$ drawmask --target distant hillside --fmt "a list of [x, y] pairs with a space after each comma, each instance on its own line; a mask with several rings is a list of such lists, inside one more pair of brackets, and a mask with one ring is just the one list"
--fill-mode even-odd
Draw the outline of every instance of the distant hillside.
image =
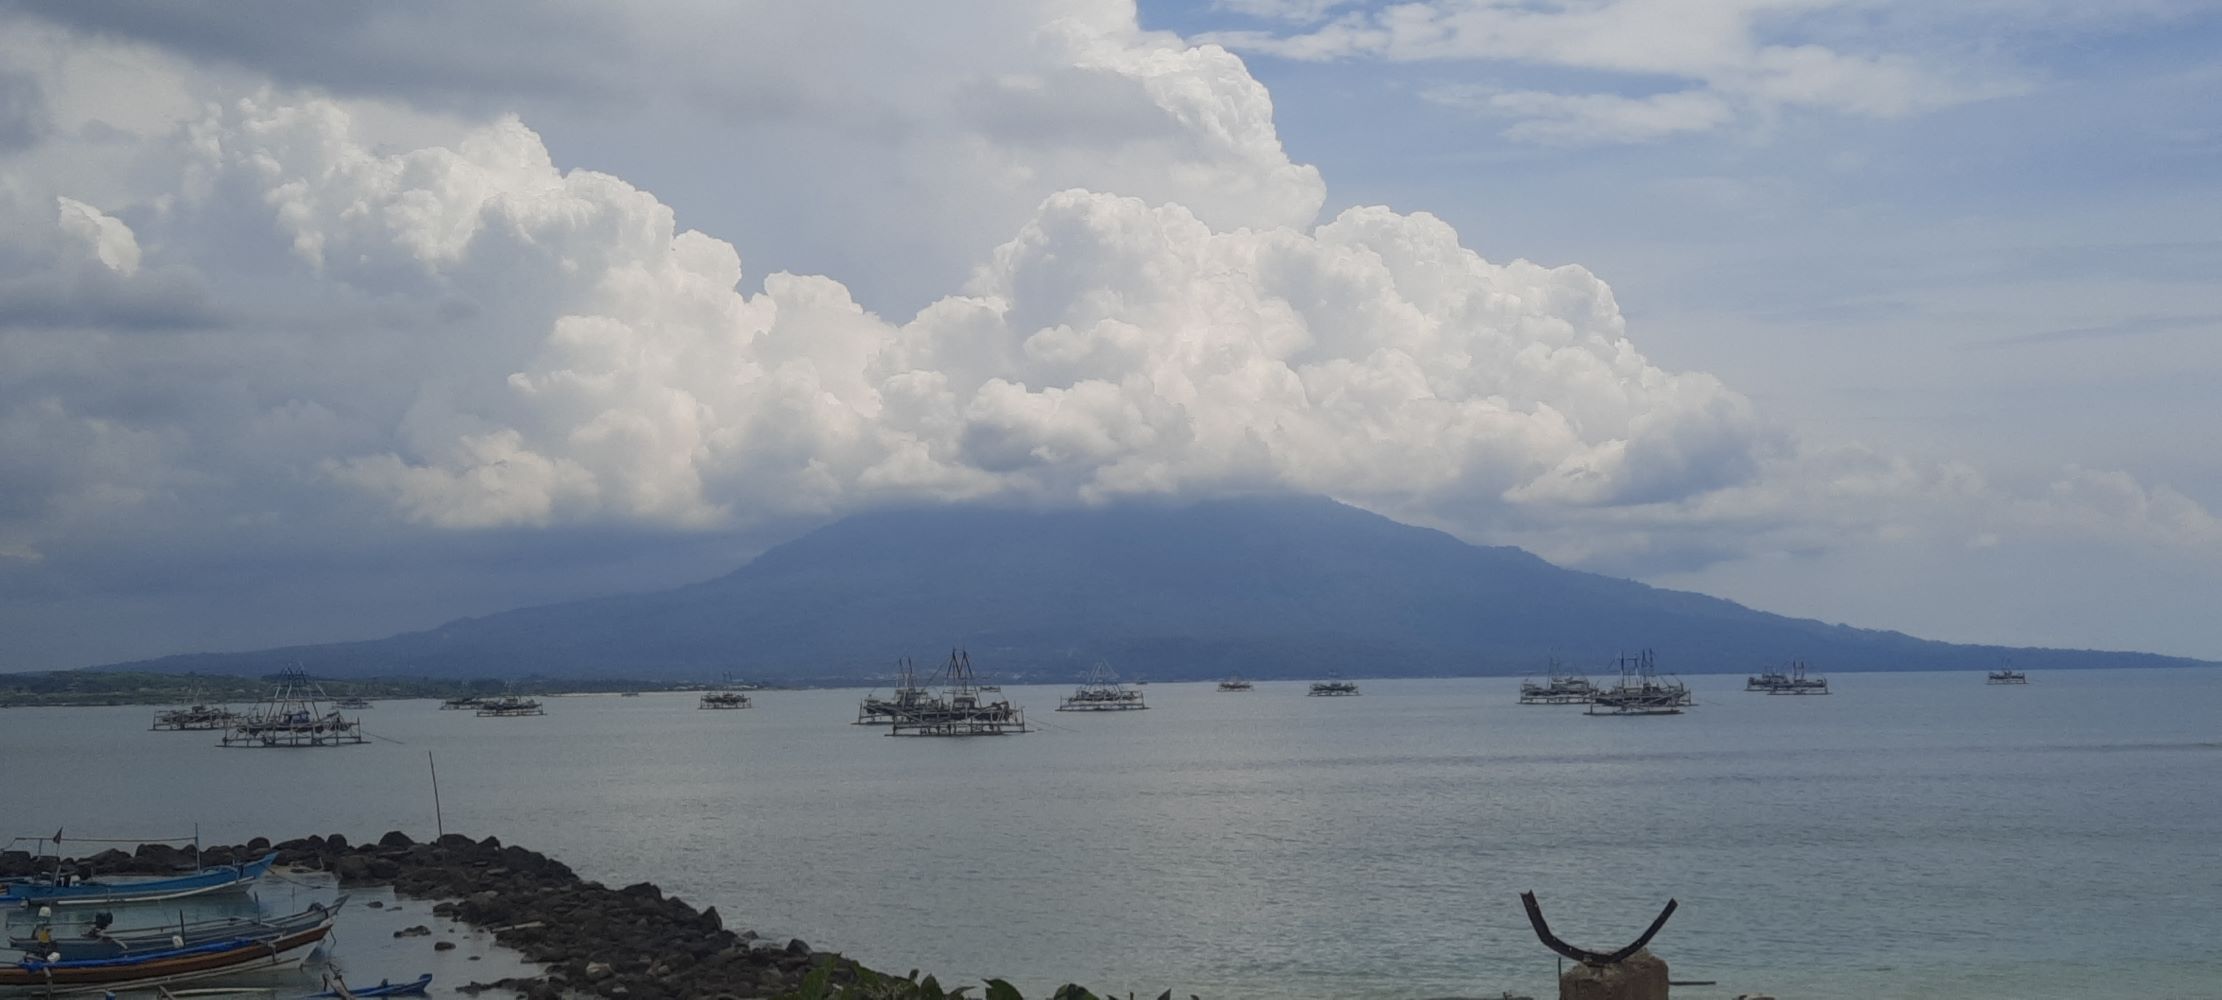
[[1067, 679], [1099, 658], [1131, 678], [1205, 678], [1237, 672], [1256, 677], [1521, 674], [1538, 671], [1551, 655], [1592, 672], [1618, 651], [1655, 648], [1662, 670], [1741, 671], [1800, 657], [1822, 670], [1991, 669], [2009, 657], [2018, 668], [2196, 665], [2199, 661], [2145, 654], [1956, 645], [1763, 613], [1720, 599], [1559, 568], [1517, 548], [1479, 546], [1322, 499], [1273, 498], [1038, 512], [953, 507], [852, 516], [774, 549], [728, 576], [674, 590], [521, 609], [374, 641], [166, 658], [125, 665], [129, 669], [253, 674], [297, 663], [320, 675], [707, 677], [730, 671], [743, 677], [802, 681], [883, 675], [900, 655], [936, 664], [953, 645], [967, 647], [977, 667], [998, 677]]

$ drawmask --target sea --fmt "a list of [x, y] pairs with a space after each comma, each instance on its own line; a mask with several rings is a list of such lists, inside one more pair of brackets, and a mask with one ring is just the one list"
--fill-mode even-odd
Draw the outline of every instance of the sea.
[[907, 739], [852, 725], [862, 690], [762, 691], [748, 711], [698, 711], [691, 693], [548, 698], [544, 717], [482, 718], [425, 701], [382, 702], [360, 713], [373, 743], [326, 750], [219, 749], [211, 733], [149, 732], [150, 707], [0, 710], [0, 835], [239, 841], [255, 836], [460, 832], [534, 848], [612, 886], [648, 880], [743, 927], [900, 973], [921, 968], [948, 984], [1004, 976], [1033, 996], [1072, 980], [1103, 993], [1224, 999], [1554, 996], [1559, 959], [1537, 942], [1518, 898], [1532, 890], [1561, 938], [1604, 951], [1633, 940], [1670, 898], [1680, 905], [1653, 943], [1687, 998], [2222, 998], [2222, 670], [2033, 671], [2028, 686], [1987, 686], [1982, 673], [1836, 674], [1826, 698], [1745, 693], [1742, 676], [1688, 676], [1698, 704], [1680, 716], [1591, 718], [1578, 707], [1516, 705], [1517, 678], [1364, 680], [1358, 698], [1308, 698], [1304, 682], [1262, 682], [1245, 694], [1194, 683], [1147, 685], [1145, 712], [1055, 713], [1063, 687], [1006, 687], [1039, 732], [991, 739]]

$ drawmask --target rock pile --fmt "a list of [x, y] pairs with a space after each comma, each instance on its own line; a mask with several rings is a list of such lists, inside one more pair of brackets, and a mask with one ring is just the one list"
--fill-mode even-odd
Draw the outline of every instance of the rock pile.
[[[450, 834], [423, 844], [395, 831], [370, 844], [352, 845], [339, 834], [271, 844], [260, 837], [244, 845], [203, 849], [200, 859], [209, 865], [237, 863], [277, 850], [280, 864], [332, 872], [343, 885], [391, 884], [398, 895], [440, 900], [432, 912], [493, 932], [497, 941], [547, 969], [541, 977], [471, 985], [466, 992], [505, 991], [537, 1000], [571, 996], [621, 997], [630, 1000], [773, 996], [795, 991], [816, 960], [810, 947], [798, 939], [777, 947], [751, 932], [727, 930], [714, 906], [700, 910], [646, 882], [616, 889], [581, 879], [562, 863], [526, 849]], [[64, 865], [82, 874], [169, 874], [193, 865], [192, 851], [151, 844], [129, 853], [111, 849]], [[34, 859], [22, 852], [0, 852], [0, 876], [32, 874]]]

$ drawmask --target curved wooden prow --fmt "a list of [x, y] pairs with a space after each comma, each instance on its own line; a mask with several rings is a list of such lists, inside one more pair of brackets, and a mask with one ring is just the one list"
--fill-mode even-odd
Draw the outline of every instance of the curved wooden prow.
[[1648, 928], [1632, 944], [1611, 953], [1601, 953], [1570, 945], [1552, 933], [1542, 913], [1535, 894], [1531, 891], [1521, 893], [1521, 900], [1535, 932], [1544, 945], [1562, 956], [1590, 966], [1603, 966], [1616, 964], [1628, 958], [1644, 947], [1661, 929], [1678, 905], [1677, 901], [1671, 898]]

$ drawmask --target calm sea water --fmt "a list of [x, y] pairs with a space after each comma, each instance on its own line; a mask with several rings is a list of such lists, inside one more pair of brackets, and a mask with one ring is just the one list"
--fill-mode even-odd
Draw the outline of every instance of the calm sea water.
[[682, 695], [549, 699], [545, 718], [483, 719], [420, 702], [382, 704], [361, 714], [381, 743], [332, 751], [223, 750], [206, 734], [148, 733], [146, 708], [0, 711], [0, 832], [163, 837], [200, 830], [211, 842], [338, 832], [356, 839], [435, 826], [426, 752], [436, 755], [446, 828], [538, 848], [612, 885], [647, 879], [768, 935], [797, 936], [895, 971], [924, 967], [944, 979], [1007, 975], [1031, 993], [1073, 978], [1099, 989], [1194, 992], [1215, 1000], [1276, 997], [1386, 998], [1551, 992], [1555, 961], [1527, 929], [1516, 893], [1536, 889], [1563, 937], [1602, 947], [1624, 943], [1672, 896], [1683, 904], [1654, 945], [1679, 978], [1720, 981], [1676, 996], [2085, 998], [2095, 996], [2215, 997], [2222, 965], [2222, 671], [2039, 672], [2027, 688], [1986, 687], [1980, 674], [1838, 675], [1830, 698], [1784, 698], [1742, 693], [1740, 677], [1689, 677], [1702, 704], [1680, 717], [1589, 719], [1574, 708], [1516, 706], [1513, 679], [1365, 681], [1359, 699], [1313, 699], [1288, 682], [1225, 695], [1206, 685], [1150, 685], [1147, 713], [1054, 714], [1058, 688], [1006, 689], [1046, 731], [998, 740], [905, 740], [850, 725], [859, 691], [763, 692], [750, 712], [701, 712]]

